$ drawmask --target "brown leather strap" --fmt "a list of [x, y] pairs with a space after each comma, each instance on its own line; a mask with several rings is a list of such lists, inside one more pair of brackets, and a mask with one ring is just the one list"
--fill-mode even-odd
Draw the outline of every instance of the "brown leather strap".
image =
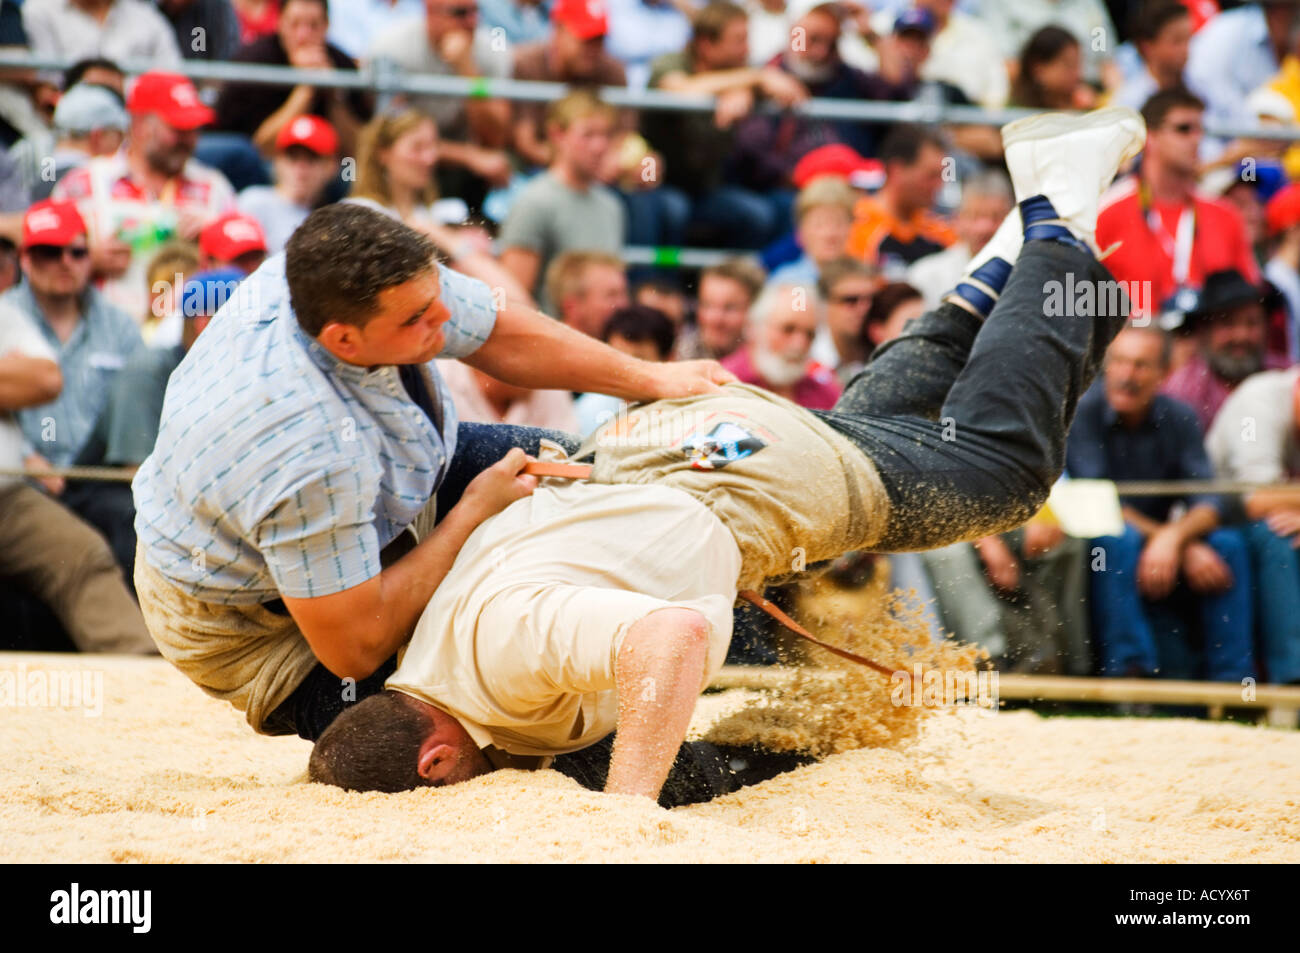
[[[816, 638], [772, 603], [755, 590], [746, 590], [739, 593], [741, 597], [772, 617], [789, 630], [839, 657], [868, 667], [891, 678], [895, 671], [868, 658], [828, 644]], [[563, 462], [533, 461], [525, 465], [522, 472], [530, 475], [579, 479], [586, 479], [591, 475], [592, 465]]]
[[541, 461], [531, 461], [525, 465], [522, 471], [525, 474], [550, 477], [558, 477], [576, 479], [587, 479], [591, 474], [593, 467], [589, 464]]
[[[754, 605], [775, 619], [789, 630], [837, 656], [868, 667], [880, 673], [891, 677], [895, 675], [896, 671], [865, 657], [828, 644], [818, 639], [792, 619], [778, 607], [755, 590], [745, 590], [738, 593], [740, 597]], [[910, 675], [905, 671], [900, 672], [905, 676]]]

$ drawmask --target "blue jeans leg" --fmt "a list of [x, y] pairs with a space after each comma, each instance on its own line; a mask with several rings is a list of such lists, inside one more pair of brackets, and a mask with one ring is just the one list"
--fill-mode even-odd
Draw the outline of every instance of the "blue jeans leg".
[[1242, 532], [1234, 528], [1220, 528], [1207, 535], [1205, 541], [1226, 562], [1234, 577], [1234, 584], [1227, 592], [1199, 597], [1201, 619], [1205, 642], [1206, 678], [1213, 681], [1238, 681], [1247, 677], [1259, 677], [1253, 649], [1253, 609], [1251, 597], [1252, 581], [1249, 552]]
[[1290, 539], [1278, 536], [1263, 521], [1248, 524], [1244, 531], [1253, 567], [1258, 640], [1258, 649], [1265, 667], [1265, 677], [1272, 683], [1300, 683], [1300, 551], [1293, 547]]
[[1121, 677], [1135, 669], [1143, 674], [1154, 674], [1160, 666], [1154, 638], [1144, 602], [1137, 589], [1137, 567], [1144, 540], [1134, 527], [1126, 524], [1123, 535], [1100, 537], [1090, 541], [1089, 565], [1093, 632], [1098, 654], [1099, 674]]
[[723, 186], [696, 201], [691, 220], [705, 224], [721, 233], [724, 246], [760, 249], [780, 233], [780, 210], [762, 195], [734, 186]]
[[463, 422], [458, 423], [456, 450], [449, 464], [447, 472], [437, 489], [437, 520], [441, 520], [460, 499], [467, 485], [480, 473], [497, 462], [513, 447], [519, 447], [535, 457], [538, 452], [540, 439], [545, 438], [559, 444], [569, 453], [575, 452], [581, 443], [577, 436], [559, 431], [518, 425]]

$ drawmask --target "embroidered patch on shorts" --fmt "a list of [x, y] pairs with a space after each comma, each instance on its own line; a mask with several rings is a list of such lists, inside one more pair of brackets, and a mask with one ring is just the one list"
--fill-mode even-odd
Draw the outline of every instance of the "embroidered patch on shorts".
[[707, 435], [699, 430], [687, 436], [680, 447], [690, 460], [692, 469], [705, 470], [720, 469], [731, 463], [748, 457], [765, 447], [767, 443], [749, 431], [731, 422], [718, 423]]

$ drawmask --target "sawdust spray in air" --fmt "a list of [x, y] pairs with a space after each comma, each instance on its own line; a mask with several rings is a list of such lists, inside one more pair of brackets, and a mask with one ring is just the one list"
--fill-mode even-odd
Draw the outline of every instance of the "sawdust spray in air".
[[[783, 686], [763, 692], [732, 715], [724, 716], [707, 731], [706, 740], [719, 744], [759, 744], [772, 750], [805, 752], [819, 758], [864, 747], [905, 747], [916, 739], [925, 720], [952, 708], [895, 703], [890, 678], [850, 661], [844, 660], [801, 639], [786, 653], [799, 663]], [[879, 575], [862, 589], [843, 589], [824, 577], [799, 584], [797, 619], [819, 639], [881, 663], [908, 671], [972, 672], [988, 657], [982, 649], [947, 639], [937, 644], [931, 640], [923, 614], [925, 609], [913, 592], [889, 591]]]

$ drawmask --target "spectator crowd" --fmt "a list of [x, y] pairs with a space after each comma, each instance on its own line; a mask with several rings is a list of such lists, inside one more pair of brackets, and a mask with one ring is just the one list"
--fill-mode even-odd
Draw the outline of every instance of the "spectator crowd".
[[[828, 409], [875, 351], [941, 298], [1015, 205], [995, 126], [846, 120], [800, 109], [809, 99], [1079, 110], [1112, 103], [1141, 110], [1149, 133], [1144, 154], [1109, 189], [1096, 232], [1106, 265], [1127, 292], [1133, 314], [1072, 424], [1064, 479], [1229, 481], [1291, 486], [1240, 493], [1121, 497], [1122, 532], [1095, 538], [1070, 537], [1049, 508], [1018, 530], [932, 552], [855, 560], [918, 592], [931, 627], [983, 645], [1006, 671], [1300, 683], [1300, 143], [1235, 132], [1296, 123], [1300, 108], [1300, 3], [1198, 0], [802, 0], [1, 0], [0, 49], [29, 51], [64, 70], [0, 67], [0, 469], [95, 465], [133, 469], [154, 451], [168, 377], [225, 301], [316, 207], [336, 201], [365, 204], [428, 234], [450, 266], [613, 347], [652, 361], [715, 358], [739, 378], [813, 409]], [[65, 478], [0, 476], [0, 648], [149, 652], [153, 647], [133, 600], [134, 510], [128, 483]], [[450, 360], [440, 366], [462, 420], [538, 425], [586, 435], [624, 409], [608, 395], [523, 390]], [[241, 65], [466, 77], [475, 95], [409, 94], [238, 79]], [[708, 98], [707, 112], [633, 108], [603, 100], [602, 86]], [[566, 92], [547, 103], [494, 96], [495, 80], [563, 83]], [[192, 82], [179, 71], [191, 59], [230, 63], [234, 80]], [[678, 266], [678, 248], [692, 248], [705, 267]], [[737, 649], [749, 661], [771, 657], [756, 642]], [[627, 248], [659, 250], [629, 266]]]

